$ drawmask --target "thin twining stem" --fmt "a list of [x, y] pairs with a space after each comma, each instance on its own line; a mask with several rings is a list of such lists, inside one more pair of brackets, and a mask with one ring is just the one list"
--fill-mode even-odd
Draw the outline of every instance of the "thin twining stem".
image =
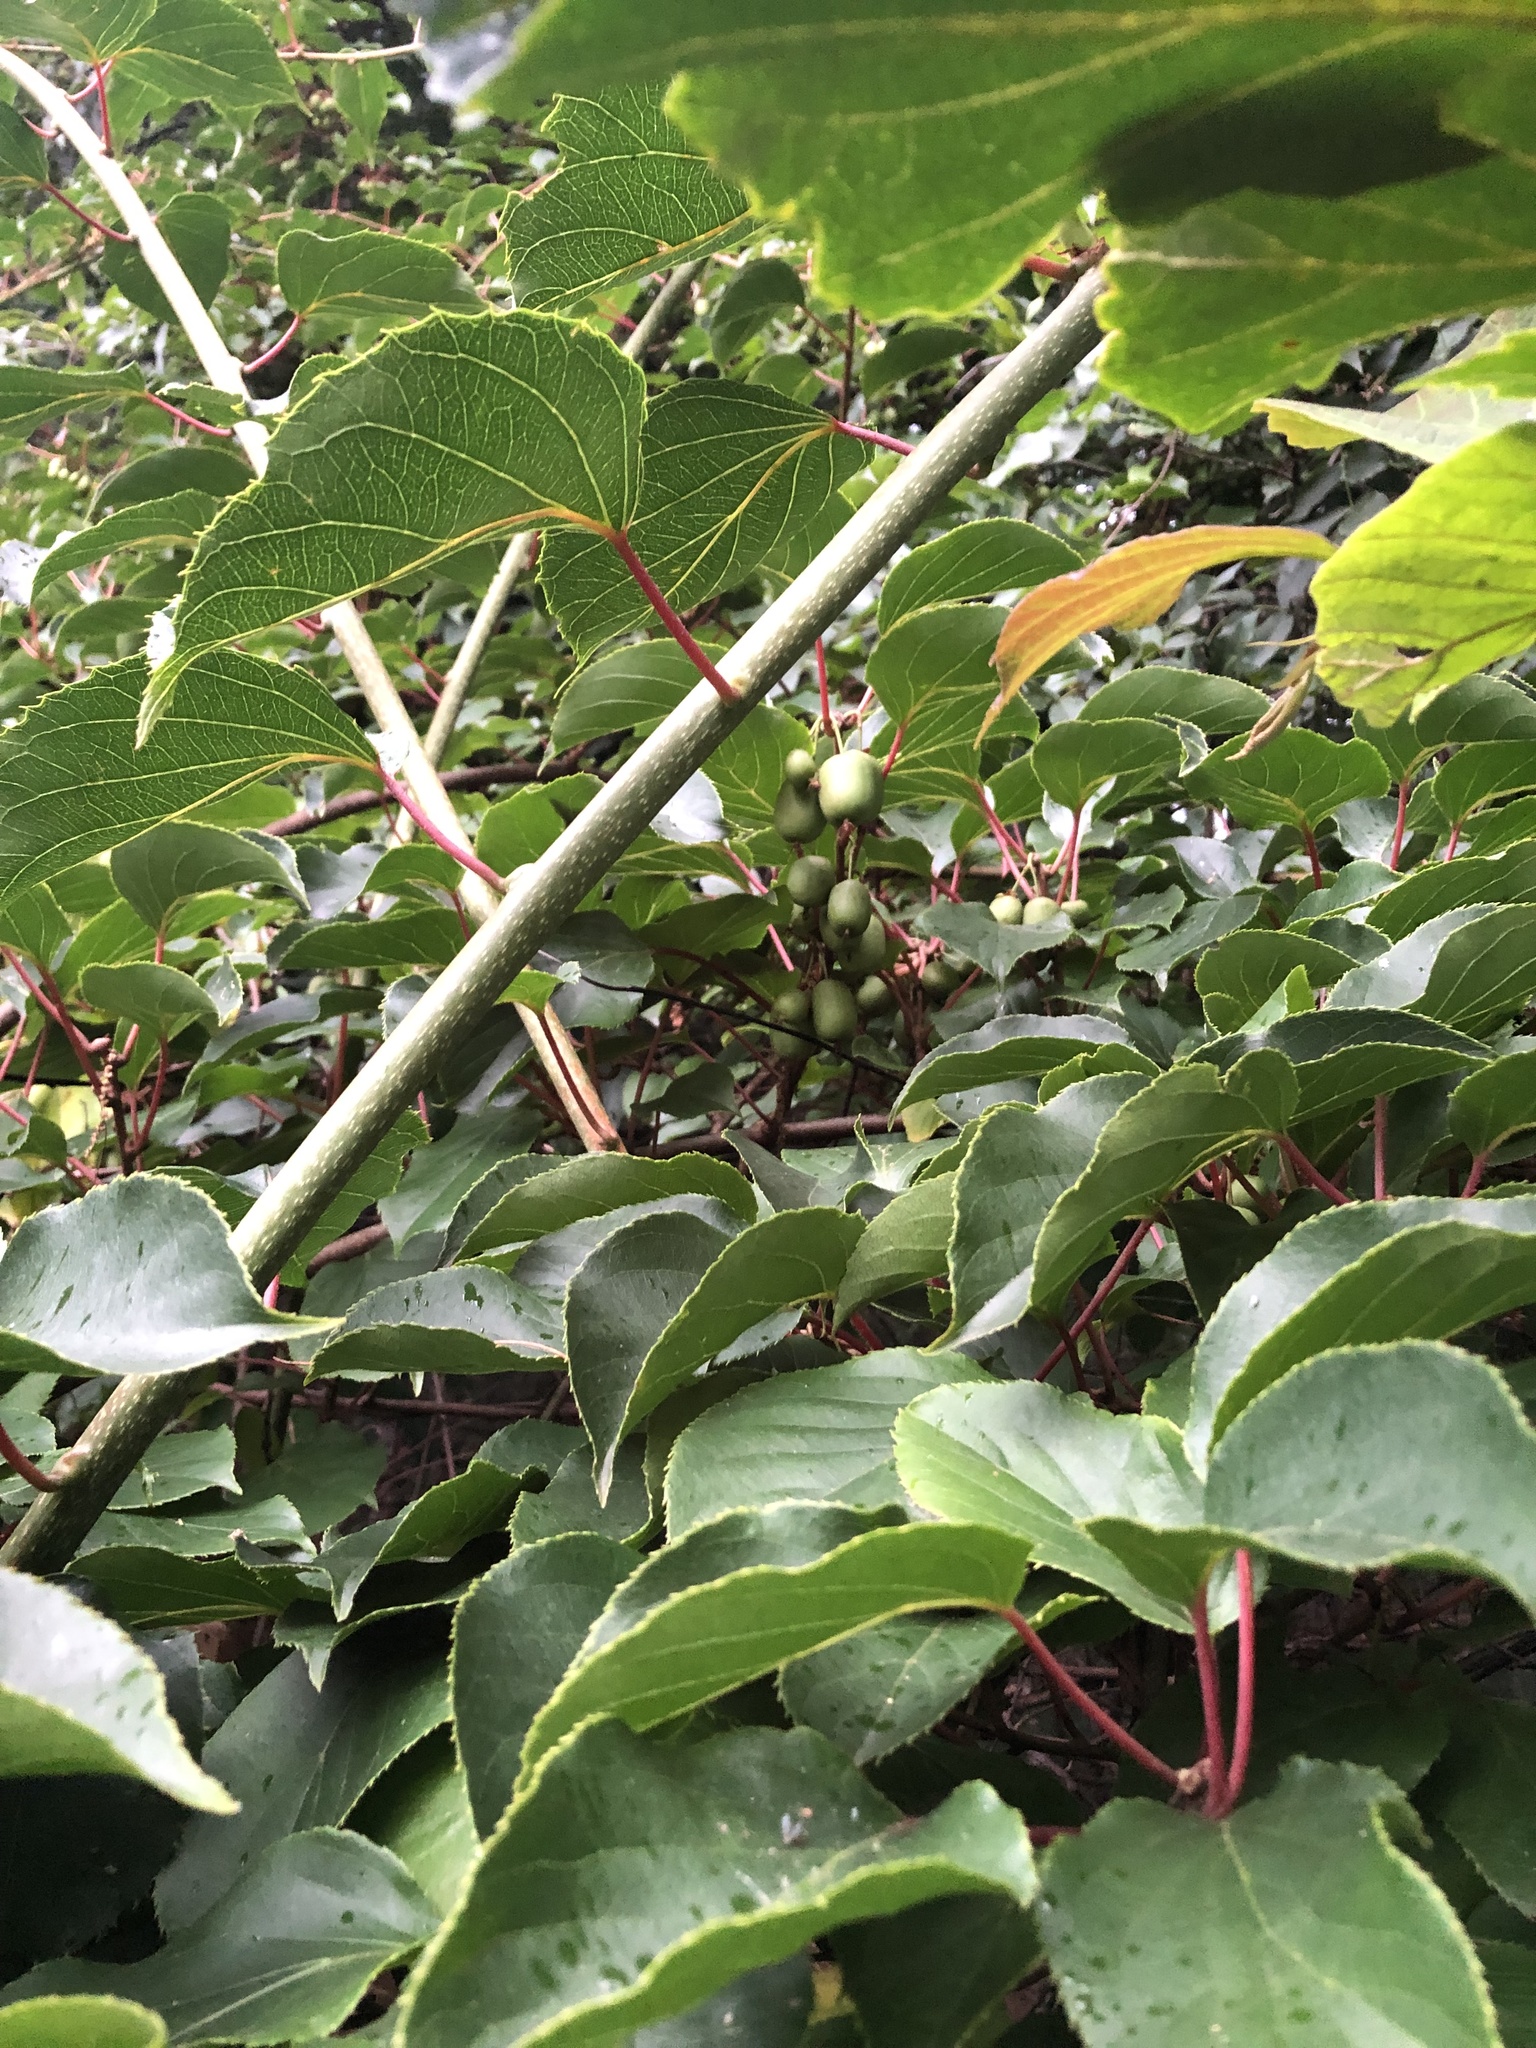
[[0, 1460], [38, 1492], [53, 1492], [58, 1490], [61, 1481], [46, 1473], [21, 1451], [4, 1427], [0, 1425]]
[[423, 833], [467, 871], [478, 876], [498, 892], [505, 892], [506, 879], [476, 857], [468, 848], [458, 844], [435, 824], [405, 785], [381, 767], [379, 772], [385, 788]]

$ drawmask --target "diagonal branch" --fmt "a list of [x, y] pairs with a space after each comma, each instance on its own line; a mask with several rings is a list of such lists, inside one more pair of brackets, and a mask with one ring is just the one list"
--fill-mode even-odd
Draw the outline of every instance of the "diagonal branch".
[[[377, 1144], [448, 1049], [485, 1015], [533, 953], [751, 709], [833, 624], [914, 529], [1020, 416], [1060, 382], [1101, 339], [1093, 308], [1104, 279], [1091, 271], [1057, 310], [991, 372], [890, 476], [721, 661], [740, 698], [728, 706], [702, 681], [627, 761], [545, 855], [515, 876], [495, 916], [461, 951], [293, 1154], [233, 1233], [234, 1245], [259, 1285], [276, 1272], [329, 1201]], [[80, 1439], [78, 1463], [61, 1491], [35, 1502], [8, 1541], [6, 1564], [44, 1574], [62, 1568], [149, 1443], [207, 1379], [204, 1371], [125, 1378]]]

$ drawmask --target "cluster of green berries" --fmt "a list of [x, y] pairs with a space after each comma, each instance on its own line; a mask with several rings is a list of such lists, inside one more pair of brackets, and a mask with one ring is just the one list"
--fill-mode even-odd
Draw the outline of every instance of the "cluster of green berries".
[[[875, 1017], [891, 1009], [894, 999], [880, 972], [887, 963], [888, 936], [865, 884], [857, 879], [838, 880], [833, 863], [823, 856], [800, 854], [781, 871], [780, 881], [795, 907], [792, 929], [819, 937], [830, 955], [831, 971], [808, 993], [794, 989], [779, 996], [772, 1007], [775, 1020], [834, 1043], [854, 1036], [862, 1017]], [[879, 764], [868, 753], [851, 750], [830, 754], [819, 764], [808, 749], [796, 749], [788, 756], [774, 814], [775, 830], [794, 846], [816, 839], [828, 825], [876, 823], [882, 807], [884, 778]], [[773, 1049], [783, 1058], [804, 1054], [806, 1041], [783, 1030], [772, 1034]]]

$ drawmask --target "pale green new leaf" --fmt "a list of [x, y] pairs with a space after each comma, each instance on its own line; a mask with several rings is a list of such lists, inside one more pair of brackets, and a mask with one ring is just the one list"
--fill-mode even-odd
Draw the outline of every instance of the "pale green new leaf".
[[138, 2004], [113, 1997], [76, 1994], [23, 1999], [0, 2009], [0, 2048], [79, 2048], [87, 2040], [92, 2048], [166, 2048], [167, 2036], [161, 2016]]
[[154, 1663], [120, 1628], [55, 1585], [0, 1566], [0, 1773], [4, 1778], [77, 1775], [130, 1778], [153, 1786], [184, 1805], [218, 1815], [231, 1814], [234, 1804], [220, 1783], [192, 1759], [167, 1708], [165, 1683]]
[[525, 197], [515, 198], [502, 218], [509, 265], [520, 305], [557, 311], [576, 310], [594, 298], [605, 298], [652, 272], [698, 259], [743, 237], [752, 224], [745, 195], [717, 175], [661, 110], [661, 93], [654, 89], [614, 91], [590, 98], [561, 93], [540, 126], [560, 147], [556, 172]]
[[1269, 431], [1282, 435], [1294, 448], [1329, 448], [1365, 439], [1427, 464], [1439, 461], [1506, 425], [1534, 417], [1531, 400], [1495, 398], [1485, 389], [1416, 391], [1382, 411], [1281, 399], [1255, 401], [1254, 410], [1266, 415]]
[[[480, 2048], [510, 2048], [537, 2040], [554, 2048], [586, 2048], [695, 2006], [735, 1977], [793, 1954], [819, 1932], [956, 1892], [1002, 1895], [1025, 1907], [1034, 1896], [1035, 1874], [1023, 1820], [986, 1785], [965, 1785], [934, 1813], [914, 1822], [903, 1818], [832, 1746], [811, 1732], [744, 1728], [689, 1747], [650, 1743], [613, 1719], [582, 1727], [548, 1757], [500, 1823], [462, 1899], [410, 1981], [399, 2035], [404, 2048], [463, 2048], [469, 2015], [491, 2014], [480, 2030]], [[632, 1843], [648, 1843], [646, 1882], [636, 1884]]]
[[1321, 676], [1337, 697], [1382, 723], [1422, 706], [1434, 693], [1496, 660], [1522, 652], [1536, 635], [1536, 526], [1532, 513], [1532, 481], [1536, 476], [1536, 423], [1507, 426], [1424, 473], [1403, 496], [1356, 530], [1314, 580]]
[[1057, 537], [1020, 520], [992, 518], [971, 520], [920, 546], [894, 564], [882, 584], [877, 620], [881, 633], [885, 635], [909, 615], [928, 606], [993, 596], [1006, 591], [1023, 590], [1082, 566], [1082, 556]]

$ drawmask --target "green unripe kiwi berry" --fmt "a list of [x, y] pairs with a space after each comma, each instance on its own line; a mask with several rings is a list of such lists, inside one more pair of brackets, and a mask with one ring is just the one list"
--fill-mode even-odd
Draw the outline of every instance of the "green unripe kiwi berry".
[[856, 979], [876, 972], [885, 966], [888, 938], [884, 925], [878, 917], [872, 917], [863, 932], [843, 951], [849, 971]]
[[1049, 897], [1042, 896], [1031, 899], [1024, 904], [1022, 910], [1022, 923], [1028, 927], [1038, 926], [1052, 921], [1057, 914], [1057, 906]]
[[824, 828], [823, 814], [816, 800], [808, 791], [797, 788], [790, 782], [785, 782], [778, 793], [773, 820], [775, 830], [789, 843], [798, 844], [815, 840]]
[[780, 879], [792, 902], [801, 907], [819, 907], [827, 903], [834, 890], [835, 871], [831, 862], [823, 856], [810, 855], [798, 858], [783, 870]]
[[883, 801], [884, 779], [879, 765], [869, 753], [850, 750], [830, 756], [819, 770], [819, 799], [821, 813], [827, 822], [835, 824], [848, 821], [864, 827], [878, 821]]
[[[811, 1015], [811, 1001], [803, 991], [796, 989], [784, 992], [775, 999], [770, 1012], [776, 1022], [797, 1027], [802, 1032], [808, 1029]], [[787, 1031], [772, 1031], [769, 1037], [773, 1052], [782, 1059], [805, 1058], [812, 1048], [804, 1038]]]
[[877, 974], [869, 974], [860, 983], [856, 991], [856, 1001], [859, 1011], [866, 1016], [873, 1017], [884, 1014], [894, 1006], [894, 996], [883, 980]]
[[1079, 897], [1067, 899], [1061, 906], [1063, 913], [1075, 923], [1081, 923], [1090, 916], [1090, 906], [1086, 900]]
[[1023, 922], [1024, 906], [1020, 899], [1010, 892], [1004, 892], [993, 898], [989, 906], [992, 917], [1000, 924], [1017, 925]]
[[808, 788], [816, 773], [816, 758], [807, 748], [796, 748], [789, 753], [784, 761], [783, 772], [785, 781], [797, 788], [803, 790]]
[[872, 898], [866, 886], [858, 880], [846, 880], [835, 884], [826, 900], [828, 923], [839, 938], [845, 941], [856, 938], [867, 929], [873, 914]]
[[816, 985], [812, 995], [812, 1020], [816, 1034], [825, 1040], [836, 1041], [851, 1037], [858, 1026], [858, 1010], [853, 993], [837, 981], [823, 980]]
[[962, 978], [948, 962], [938, 957], [927, 962], [920, 973], [921, 986], [929, 996], [942, 998], [953, 992]]

